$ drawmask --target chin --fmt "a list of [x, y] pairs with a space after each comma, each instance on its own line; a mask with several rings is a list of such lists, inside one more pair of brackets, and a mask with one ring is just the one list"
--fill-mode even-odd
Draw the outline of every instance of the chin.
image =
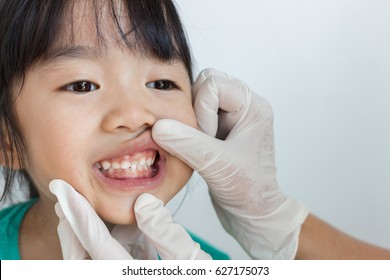
[[[111, 205], [107, 205], [107, 204], [102, 207], [95, 208], [95, 210], [101, 219], [107, 224], [107, 223], [115, 225], [129, 225], [136, 224], [136, 219], [134, 209], [136, 199], [133, 199], [130, 203], [129, 201], [123, 202], [123, 201], [114, 203], [116, 202], [111, 203]], [[175, 194], [170, 195], [169, 197], [165, 196], [161, 196], [158, 194], [154, 194], [158, 199], [162, 200], [164, 204], [168, 202]]]
[[107, 223], [115, 225], [131, 225], [136, 224], [136, 221], [134, 212], [133, 210], [130, 214], [126, 215], [116, 215], [112, 217], [102, 217], [105, 223]]
[[123, 225], [135, 224], [136, 222], [134, 211], [134, 205], [136, 198], [123, 200], [118, 201], [117, 199], [111, 199], [106, 197], [103, 203], [97, 203], [93, 204], [93, 208], [94, 208], [97, 214], [106, 224]]

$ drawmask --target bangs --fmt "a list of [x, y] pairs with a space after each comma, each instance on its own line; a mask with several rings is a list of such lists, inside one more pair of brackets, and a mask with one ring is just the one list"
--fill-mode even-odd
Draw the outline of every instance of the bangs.
[[[144, 56], [148, 56], [160, 61], [167, 62], [173, 60], [181, 60], [188, 71], [189, 76], [192, 82], [192, 65], [190, 52], [186, 37], [173, 2], [165, 0], [150, 0], [146, 1], [134, 0], [121, 1], [115, 0], [108, 1], [100, 0], [78, 1], [66, 1], [60, 0], [42, 1], [38, 0], [22, 1], [16, 0], [20, 4], [5, 5], [3, 0], [0, 9], [0, 16], [6, 13], [15, 15], [3, 30], [8, 27], [7, 33], [1, 35], [4, 42], [11, 42], [7, 44], [1, 43], [1, 57], [2, 61], [1, 78], [2, 82], [11, 81], [17, 78], [23, 77], [24, 73], [37, 62], [48, 60], [55, 55], [56, 49], [64, 45], [71, 46], [75, 44], [76, 36], [79, 31], [75, 25], [75, 14], [85, 16], [85, 12], [88, 12], [88, 20], [94, 23], [98, 46], [103, 49], [110, 46], [108, 42], [113, 36], [119, 40], [122, 45], [132, 52]], [[109, 32], [117, 31], [115, 35], [107, 32], [107, 26], [110, 26]]]

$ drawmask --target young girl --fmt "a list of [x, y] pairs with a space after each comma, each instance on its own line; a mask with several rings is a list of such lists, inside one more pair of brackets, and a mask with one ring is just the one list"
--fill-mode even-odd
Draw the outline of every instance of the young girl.
[[[58, 218], [54, 209], [57, 198], [49, 191], [49, 183], [56, 178], [63, 179], [85, 198], [104, 222], [108, 225], [122, 225], [135, 224], [134, 203], [140, 194], [148, 192], [166, 203], [187, 183], [193, 170], [182, 161], [160, 148], [151, 138], [151, 129], [158, 119], [174, 119], [195, 128], [197, 124], [192, 106], [191, 93], [192, 76], [190, 51], [178, 16], [172, 2], [167, 0], [135, 1], [67, 1], [1, 0], [0, 5], [0, 109], [1, 113], [0, 126], [1, 163], [5, 178], [5, 189], [2, 199], [6, 198], [18, 174], [25, 179], [30, 188], [31, 200], [5, 209], [0, 212], [0, 259], [59, 259], [63, 257], [57, 232]], [[208, 253], [217, 258], [226, 258], [224, 254], [197, 239]]]

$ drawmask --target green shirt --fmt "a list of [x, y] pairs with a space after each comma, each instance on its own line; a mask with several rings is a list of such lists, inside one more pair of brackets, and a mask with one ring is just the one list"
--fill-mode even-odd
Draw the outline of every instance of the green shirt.
[[[33, 199], [26, 202], [17, 204], [4, 209], [0, 211], [0, 260], [19, 260], [21, 259], [19, 251], [19, 233], [21, 224], [24, 217], [26, 213], [30, 208], [36, 201], [36, 199]], [[189, 232], [192, 239], [196, 242], [200, 244], [201, 249], [211, 255], [212, 258], [216, 260], [225, 260], [230, 259], [227, 254], [217, 249], [191, 232]]]

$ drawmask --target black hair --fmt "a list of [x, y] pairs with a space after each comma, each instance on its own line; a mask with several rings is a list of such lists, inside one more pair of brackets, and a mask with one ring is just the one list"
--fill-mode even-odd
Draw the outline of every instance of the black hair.
[[[104, 5], [111, 14], [111, 18], [125, 46], [132, 51], [150, 56], [161, 61], [169, 61], [173, 59], [180, 59], [188, 71], [189, 77], [192, 83], [192, 59], [186, 36], [174, 4], [171, 0], [98, 0], [82, 1], [72, 0], [0, 0], [0, 161], [3, 165], [2, 169], [4, 176], [4, 190], [1, 195], [0, 202], [7, 197], [13, 184], [17, 178], [25, 180], [30, 189], [30, 196], [38, 196], [33, 183], [25, 171], [18, 172], [12, 169], [15, 160], [23, 167], [27, 150], [14, 108], [14, 102], [17, 97], [14, 85], [18, 82], [22, 84], [27, 71], [36, 64], [47, 59], [49, 53], [53, 51], [57, 45], [65, 40], [71, 43], [74, 37], [72, 33], [72, 16], [75, 11], [76, 5], [83, 2], [91, 5], [95, 14], [97, 35], [101, 35], [99, 18]], [[120, 19], [124, 10], [127, 14], [129, 26], [124, 26]], [[99, 42], [104, 43], [105, 38], [99, 38]], [[17, 181], [21, 184], [25, 183]]]

